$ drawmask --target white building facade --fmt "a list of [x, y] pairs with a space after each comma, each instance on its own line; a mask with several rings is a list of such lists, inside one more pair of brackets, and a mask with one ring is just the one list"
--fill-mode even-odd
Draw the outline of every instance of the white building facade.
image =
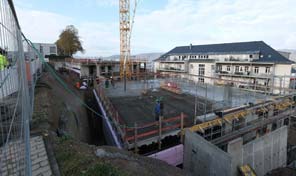
[[[46, 58], [46, 56], [53, 55], [58, 55], [57, 51], [57, 47], [56, 44], [44, 43], [33, 43], [35, 48], [41, 53], [44, 58]], [[37, 56], [36, 52], [32, 51], [32, 48], [30, 47], [28, 47], [28, 59], [34, 59], [38, 58], [38, 54]], [[36, 53], [32, 55], [31, 53]]]
[[155, 61], [155, 72], [161, 74], [176, 75], [180, 75], [180, 77], [187, 77], [195, 81], [208, 84], [231, 84], [236, 87], [255, 89], [259, 91], [271, 92], [276, 94], [283, 93], [289, 89], [290, 85], [292, 65], [294, 63], [260, 40], [256, 41], [254, 42], [228, 43], [222, 44], [186, 46], [177, 47], [165, 54]]

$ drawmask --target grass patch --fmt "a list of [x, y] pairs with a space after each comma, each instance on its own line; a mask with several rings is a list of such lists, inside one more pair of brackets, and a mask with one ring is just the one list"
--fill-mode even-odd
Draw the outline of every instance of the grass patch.
[[84, 176], [125, 176], [129, 175], [124, 172], [125, 171], [120, 171], [119, 169], [115, 167], [110, 164], [100, 160], [93, 154], [91, 154], [88, 150], [87, 152], [83, 152], [83, 150], [75, 150], [75, 148], [79, 148], [79, 146], [74, 146], [76, 145], [71, 138], [63, 137], [61, 138], [57, 138], [56, 143], [56, 148], [55, 150], [56, 158], [59, 164], [60, 170], [62, 175], [67, 176], [75, 176], [79, 175]]

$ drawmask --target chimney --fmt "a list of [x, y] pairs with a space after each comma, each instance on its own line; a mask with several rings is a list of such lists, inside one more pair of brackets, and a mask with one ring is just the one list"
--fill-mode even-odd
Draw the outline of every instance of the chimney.
[[189, 49], [192, 50], [192, 44], [190, 43]]

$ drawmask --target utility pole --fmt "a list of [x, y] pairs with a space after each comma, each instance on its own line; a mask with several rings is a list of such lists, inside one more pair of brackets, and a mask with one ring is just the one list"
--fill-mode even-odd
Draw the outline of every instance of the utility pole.
[[159, 125], [158, 123], [159, 130], [159, 134], [158, 145], [158, 149], [161, 150], [162, 140], [161, 142], [162, 136], [162, 120], [163, 116], [161, 116], [163, 115], [159, 116], [159, 123], [158, 121]]
[[196, 89], [195, 92], [195, 107], [194, 120], [194, 125], [196, 121], [197, 111], [197, 82], [195, 82]]
[[205, 86], [206, 84], [205, 95], [205, 99], [204, 112], [204, 120], [206, 120], [207, 104], [207, 95], [208, 87], [206, 83]]

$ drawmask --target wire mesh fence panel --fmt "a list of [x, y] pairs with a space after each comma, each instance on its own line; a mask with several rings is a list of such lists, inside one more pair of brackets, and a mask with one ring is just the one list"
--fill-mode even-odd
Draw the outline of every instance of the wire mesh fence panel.
[[0, 175], [31, 175], [30, 142], [30, 132], [29, 125], [32, 115], [34, 92], [34, 86], [41, 72], [41, 63], [35, 53], [28, 49], [31, 47], [25, 41], [22, 35], [12, 1], [10, 0], [0, 0]]

